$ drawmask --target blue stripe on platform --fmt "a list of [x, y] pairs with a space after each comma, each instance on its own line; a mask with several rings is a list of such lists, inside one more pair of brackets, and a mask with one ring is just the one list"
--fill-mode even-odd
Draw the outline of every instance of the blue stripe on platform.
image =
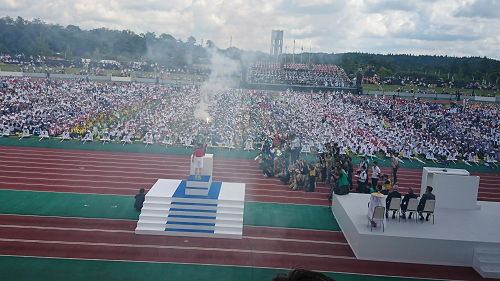
[[193, 195], [186, 195], [185, 193], [186, 185], [186, 181], [182, 180], [172, 197], [175, 198], [182, 198], [203, 199], [211, 199], [215, 200], [218, 199], [222, 183], [223, 182], [212, 182], [207, 196]]
[[206, 187], [187, 187], [184, 189], [197, 189], [204, 190], [208, 190], [208, 188]]
[[216, 219], [216, 217], [204, 216], [195, 216], [181, 215], [177, 215], [169, 214], [168, 217], [173, 218], [182, 218], [199, 219], [204, 219], [211, 220]]
[[179, 229], [169, 228], [165, 228], [165, 231], [169, 231], [184, 232], [190, 232], [207, 233], [213, 233], [216, 231], [212, 230], [205, 230], [189, 229]]
[[179, 202], [171, 202], [171, 204], [178, 205], [187, 205], [204, 206], [211, 206], [215, 207], [218, 205], [216, 204], [200, 203], [195, 203]]
[[167, 221], [166, 225], [167, 224], [171, 224], [182, 225], [189, 225], [206, 226], [215, 226], [215, 223], [205, 223], [189, 222], [183, 222], [171, 221]]
[[211, 213], [215, 213], [218, 211], [214, 210], [206, 210], [190, 209], [174, 208], [170, 208], [170, 211], [179, 211], [196, 212], [202, 212]]
[[202, 175], [201, 178], [201, 180], [197, 180], [195, 179], [195, 175], [190, 175], [187, 180], [189, 181], [202, 182], [209, 182], [211, 177], [206, 175]]

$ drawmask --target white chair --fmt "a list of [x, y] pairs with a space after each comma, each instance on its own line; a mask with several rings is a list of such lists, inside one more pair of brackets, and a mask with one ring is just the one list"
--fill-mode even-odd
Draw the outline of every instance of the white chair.
[[432, 215], [433, 223], [434, 225], [434, 216], [435, 204], [435, 200], [426, 200], [425, 203], [424, 208], [422, 212], [428, 215]]
[[144, 141], [143, 142], [145, 145], [146, 148], [148, 145], [153, 145], [154, 141], [153, 136], [151, 133], [147, 133], [144, 137]]
[[83, 143], [84, 144], [87, 142], [91, 142], [93, 141], [93, 137], [92, 133], [88, 132], [87, 132], [83, 138], [81, 140]]
[[163, 139], [162, 144], [166, 145], [165, 146], [165, 147], [169, 147], [167, 146], [172, 145], [172, 142], [169, 136], [167, 135], [166, 134], [164, 141]]
[[50, 138], [47, 130], [44, 129], [44, 131], [43, 129], [39, 136], [39, 141], [41, 141], [43, 139], [48, 139]]
[[232, 138], [227, 138], [225, 141], [224, 146], [229, 149], [229, 152], [233, 147], [234, 149]]
[[497, 161], [494, 155], [487, 155], [487, 159], [486, 162], [490, 164], [492, 164], [498, 167], [498, 165], [496, 163]]
[[471, 163], [473, 163], [477, 165], [475, 166], [479, 166], [479, 161], [474, 154], [469, 154], [468, 161], [466, 162]]
[[348, 148], [346, 147], [348, 146], [344, 146], [340, 149], [339, 154], [342, 155], [347, 155]]
[[423, 164], [425, 164], [425, 162], [418, 157], [418, 153], [415, 153], [413, 159], [414, 159]]
[[3, 137], [9, 137], [10, 135], [10, 131], [8, 127], [6, 127], [3, 129], [2, 136]]
[[127, 143], [132, 144], [131, 138], [131, 134], [125, 134], [122, 140], [121, 139], [122, 145], [125, 145]]
[[208, 140], [207, 143], [207, 148], [213, 148], [213, 145], [211, 140]]
[[111, 142], [111, 138], [109, 133], [105, 132], [107, 133], [104, 133], [101, 139], [103, 146], [105, 143], [109, 143]]
[[456, 154], [452, 152], [451, 151], [447, 157], [447, 161], [450, 161], [454, 163], [455, 165], [457, 160], [458, 161], [456, 157]]
[[399, 218], [399, 222], [400, 220], [400, 210], [401, 198], [392, 198], [389, 207], [389, 212], [391, 211], [396, 212], [396, 213]]
[[29, 132], [29, 130], [27, 129], [23, 129], [22, 134], [19, 140], [23, 138], [28, 138], [30, 137]]
[[435, 163], [437, 159], [435, 157], [433, 152], [429, 151], [426, 155], [426, 160], [430, 160], [434, 162]]
[[403, 153], [403, 158], [406, 159], [410, 160], [410, 162], [412, 162], [412, 158], [413, 158], [408, 150], [405, 150]]
[[192, 138], [190, 138], [186, 137], [184, 140], [184, 145], [186, 149], [189, 147], [193, 147], [192, 142]]
[[306, 155], [309, 153], [311, 153], [311, 149], [309, 143], [308, 145], [307, 143], [303, 145], [302, 148], [301, 153], [306, 153]]
[[253, 142], [251, 138], [248, 138], [245, 142], [245, 146], [244, 150], [247, 150], [249, 152], [250, 150], [254, 150], [253, 146]]
[[[371, 232], [373, 228], [373, 226], [372, 221], [375, 220], [383, 221], [384, 220], [385, 212], [385, 207], [381, 206], [376, 206], [373, 213], [372, 218], [368, 217], [368, 222], [371, 227]], [[385, 232], [385, 227], [383, 222], [380, 224], [382, 224], [383, 232]]]
[[68, 132], [65, 130], [62, 134], [61, 141], [59, 142], [63, 142], [65, 140], [71, 140], [71, 138], [69, 132]]
[[406, 220], [406, 212], [413, 213], [414, 213], [416, 222], [417, 222], [417, 218], [418, 216], [417, 212], [418, 206], [418, 200], [417, 198], [413, 198], [409, 200], [408, 203], [406, 211], [404, 212], [405, 218], [405, 222]]

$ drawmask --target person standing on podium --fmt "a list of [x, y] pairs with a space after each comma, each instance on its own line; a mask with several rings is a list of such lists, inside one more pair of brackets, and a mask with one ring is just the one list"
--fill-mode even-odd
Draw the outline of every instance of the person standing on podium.
[[195, 149], [192, 154], [192, 162], [194, 163], [195, 175], [195, 180], [201, 180], [201, 173], [203, 166], [203, 157], [205, 153], [205, 149], [208, 138], [208, 136], [205, 137], [205, 141], [203, 144], [199, 143], [198, 144], [198, 148]]

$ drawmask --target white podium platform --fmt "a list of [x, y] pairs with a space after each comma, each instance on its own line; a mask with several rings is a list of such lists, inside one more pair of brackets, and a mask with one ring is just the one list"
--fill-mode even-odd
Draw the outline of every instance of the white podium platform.
[[430, 221], [400, 220], [391, 218], [391, 212], [384, 233], [380, 227], [369, 230], [367, 215], [367, 204], [371, 195], [365, 194], [351, 194], [342, 196], [333, 195], [332, 211], [350, 246], [358, 259], [443, 265], [466, 266], [474, 267], [483, 277], [500, 278], [500, 222], [497, 217], [500, 212], [500, 203], [478, 201], [481, 210], [462, 210], [443, 208], [436, 208], [435, 215], [435, 225]]
[[242, 239], [245, 189], [245, 183], [212, 182], [207, 196], [186, 194], [187, 186], [187, 181], [181, 180], [159, 179], [146, 195], [146, 199], [144, 203], [135, 232], [137, 234], [183, 236]]
[[477, 176], [470, 176], [469, 171], [462, 169], [448, 169], [429, 167], [424, 167], [422, 175], [421, 193], [425, 192], [426, 186], [433, 186], [433, 193], [436, 197], [436, 208], [443, 208], [473, 210], [481, 207], [477, 205], [477, 201], [479, 182], [480, 178]]

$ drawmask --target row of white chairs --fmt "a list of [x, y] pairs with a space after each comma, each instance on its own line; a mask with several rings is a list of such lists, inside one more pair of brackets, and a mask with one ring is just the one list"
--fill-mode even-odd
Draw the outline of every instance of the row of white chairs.
[[[388, 211], [394, 211], [398, 216], [400, 222], [402, 214], [405, 214], [405, 221], [406, 221], [406, 213], [414, 213], [414, 217], [417, 224], [419, 218], [418, 209], [419, 202], [417, 198], [410, 199], [407, 206], [406, 211], [402, 213], [401, 209], [401, 198], [392, 198], [389, 206]], [[386, 208], [382, 206], [377, 206], [374, 210], [372, 217], [368, 217], [368, 221], [369, 225], [372, 225], [371, 222], [374, 220], [383, 220], [386, 213]], [[435, 221], [434, 219], [435, 209], [435, 200], [430, 200], [426, 200], [424, 207], [421, 214], [432, 215], [433, 225]], [[383, 231], [385, 231], [383, 223]], [[371, 228], [371, 230], [373, 229], [373, 225]]]

